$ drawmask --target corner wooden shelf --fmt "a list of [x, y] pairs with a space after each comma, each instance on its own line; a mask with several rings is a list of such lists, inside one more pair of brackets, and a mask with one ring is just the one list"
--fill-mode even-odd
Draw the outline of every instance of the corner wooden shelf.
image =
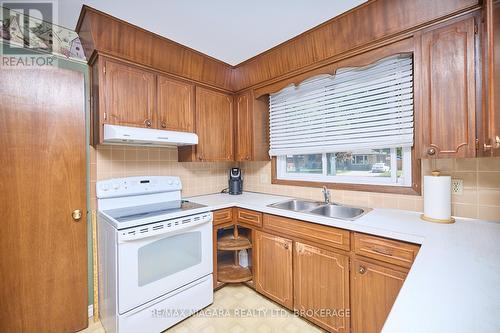
[[252, 273], [249, 267], [243, 267], [238, 265], [232, 264], [222, 264], [218, 266], [218, 271], [217, 275], [218, 281], [222, 282], [231, 283], [237, 283], [244, 282], [252, 280]]
[[233, 234], [228, 234], [221, 237], [217, 240], [217, 248], [218, 250], [227, 251], [236, 251], [246, 249], [248, 249], [252, 247], [252, 245], [249, 239], [243, 235], [239, 235], [239, 236], [235, 238]]

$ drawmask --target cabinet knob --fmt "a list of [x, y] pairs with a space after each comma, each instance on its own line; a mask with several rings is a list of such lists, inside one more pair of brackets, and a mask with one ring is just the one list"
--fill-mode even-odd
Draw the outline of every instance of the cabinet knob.
[[246, 156], [246, 160], [250, 160], [250, 156]]
[[146, 119], [144, 123], [145, 123], [146, 127], [151, 127], [152, 125], [152, 121], [150, 119]]
[[200, 161], [203, 160], [203, 156], [201, 155], [199, 155], [198, 158]]
[[433, 155], [436, 153], [436, 149], [432, 147], [431, 147], [427, 149], [427, 154], [432, 156]]
[[284, 248], [288, 250], [289, 248], [289, 247], [288, 243], [285, 243], [283, 244]]
[[166, 128], [167, 126], [166, 122], [165, 121], [161, 121], [161, 126], [162, 128]]
[[81, 219], [82, 215], [82, 214], [81, 210], [77, 209], [72, 212], [72, 217], [75, 221], [79, 221]]
[[363, 266], [359, 266], [358, 271], [360, 274], [365, 274], [366, 270], [367, 269]]

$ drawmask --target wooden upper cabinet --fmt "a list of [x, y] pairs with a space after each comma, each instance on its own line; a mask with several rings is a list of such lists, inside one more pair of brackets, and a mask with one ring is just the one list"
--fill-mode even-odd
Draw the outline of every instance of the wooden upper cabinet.
[[356, 259], [351, 262], [351, 324], [353, 333], [378, 333], [380, 332], [402, 286], [408, 271], [402, 268], [399, 270], [394, 269]]
[[233, 96], [205, 88], [196, 87], [196, 110], [195, 114], [196, 132], [199, 138], [199, 142], [196, 148], [197, 159], [203, 161], [229, 161], [233, 160]]
[[101, 75], [102, 79], [102, 83], [100, 96], [104, 123], [119, 125], [139, 127], [155, 127], [155, 76], [153, 73], [134, 66], [109, 59], [104, 59], [102, 71]]
[[266, 296], [291, 310], [293, 306], [292, 255], [292, 241], [288, 239], [255, 230], [254, 251], [254, 273], [256, 290]]
[[475, 52], [475, 24], [473, 16], [461, 21], [424, 32], [421, 37], [421, 81], [422, 149], [422, 157], [474, 157], [476, 153], [476, 128], [475, 119], [476, 115]]
[[[350, 319], [349, 314], [349, 256], [325, 250], [309, 245], [298, 242], [294, 243], [294, 308], [301, 313], [305, 314], [306, 318], [330, 332], [349, 332]], [[313, 315], [316, 313], [321, 314], [322, 309], [328, 309], [335, 310], [337, 313], [330, 315]]]
[[253, 91], [247, 91], [236, 96], [235, 101], [235, 128], [236, 136], [235, 159], [238, 161], [261, 161], [270, 159], [268, 152], [269, 148], [269, 109], [267, 96], [255, 99]]
[[194, 132], [195, 87], [193, 84], [169, 78], [162, 75], [158, 75], [157, 80], [157, 128], [162, 129], [177, 131]]

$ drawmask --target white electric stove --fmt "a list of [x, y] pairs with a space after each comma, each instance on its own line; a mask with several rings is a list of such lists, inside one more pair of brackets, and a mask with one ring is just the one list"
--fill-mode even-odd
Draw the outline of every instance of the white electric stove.
[[99, 268], [99, 308], [102, 323], [107, 333], [126, 333], [130, 332], [159, 333], [213, 302], [212, 275], [212, 213], [204, 211], [202, 205], [183, 201], [181, 197], [182, 186], [179, 177], [150, 176], [152, 177], [132, 177], [100, 181], [95, 185], [98, 200]]

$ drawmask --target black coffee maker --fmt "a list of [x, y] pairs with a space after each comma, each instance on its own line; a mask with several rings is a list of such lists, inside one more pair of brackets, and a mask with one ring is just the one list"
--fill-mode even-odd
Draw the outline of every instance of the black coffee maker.
[[240, 168], [231, 168], [229, 172], [228, 189], [228, 193], [232, 195], [237, 195], [242, 194], [243, 186], [243, 181], [241, 172]]

